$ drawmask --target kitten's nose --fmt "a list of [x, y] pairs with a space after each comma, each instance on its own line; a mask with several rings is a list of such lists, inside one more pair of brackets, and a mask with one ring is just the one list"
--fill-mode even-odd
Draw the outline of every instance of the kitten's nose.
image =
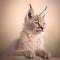
[[42, 28], [44, 27], [40, 26], [41, 29], [44, 29]]
[[41, 31], [43, 31], [44, 27], [40, 26]]

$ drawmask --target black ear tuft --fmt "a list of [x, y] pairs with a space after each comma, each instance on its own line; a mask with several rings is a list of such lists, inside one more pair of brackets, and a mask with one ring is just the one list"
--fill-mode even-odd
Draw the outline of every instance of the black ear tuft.
[[30, 8], [32, 8], [31, 4], [29, 4]]

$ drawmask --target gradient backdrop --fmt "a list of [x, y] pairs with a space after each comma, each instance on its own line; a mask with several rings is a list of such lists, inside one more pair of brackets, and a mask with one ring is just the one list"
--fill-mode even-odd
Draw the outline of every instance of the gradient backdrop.
[[46, 49], [51, 52], [52, 56], [59, 57], [60, 57], [60, 3], [59, 5], [60, 1], [58, 0], [0, 0], [1, 4], [0, 2], [0, 14], [1, 12], [0, 19], [0, 55], [2, 55], [5, 51], [7, 48], [9, 44], [10, 46], [11, 42], [12, 42], [19, 37], [21, 31], [23, 27], [24, 19], [25, 16], [27, 11], [29, 8], [29, 4], [30, 2], [35, 12], [35, 14], [39, 14], [45, 7], [47, 4], [48, 7], [46, 13], [46, 18], [45, 16], [46, 21], [45, 36], [44, 40]]

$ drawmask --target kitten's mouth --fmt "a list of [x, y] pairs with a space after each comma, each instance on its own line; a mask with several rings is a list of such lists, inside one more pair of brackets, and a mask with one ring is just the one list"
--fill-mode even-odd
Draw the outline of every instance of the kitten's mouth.
[[38, 32], [43, 32], [44, 28], [40, 26], [41, 27], [39, 27], [35, 30]]
[[37, 29], [36, 32], [43, 32], [43, 29]]
[[40, 28], [37, 28], [36, 31], [39, 32], [43, 32], [43, 30], [44, 28], [40, 26]]

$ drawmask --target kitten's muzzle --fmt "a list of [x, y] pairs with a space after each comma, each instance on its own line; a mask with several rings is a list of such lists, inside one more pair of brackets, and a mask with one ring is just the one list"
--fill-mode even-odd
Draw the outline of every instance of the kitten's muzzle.
[[38, 32], [42, 31], [42, 33], [44, 28], [40, 26], [39, 28], [38, 26], [36, 31]]

